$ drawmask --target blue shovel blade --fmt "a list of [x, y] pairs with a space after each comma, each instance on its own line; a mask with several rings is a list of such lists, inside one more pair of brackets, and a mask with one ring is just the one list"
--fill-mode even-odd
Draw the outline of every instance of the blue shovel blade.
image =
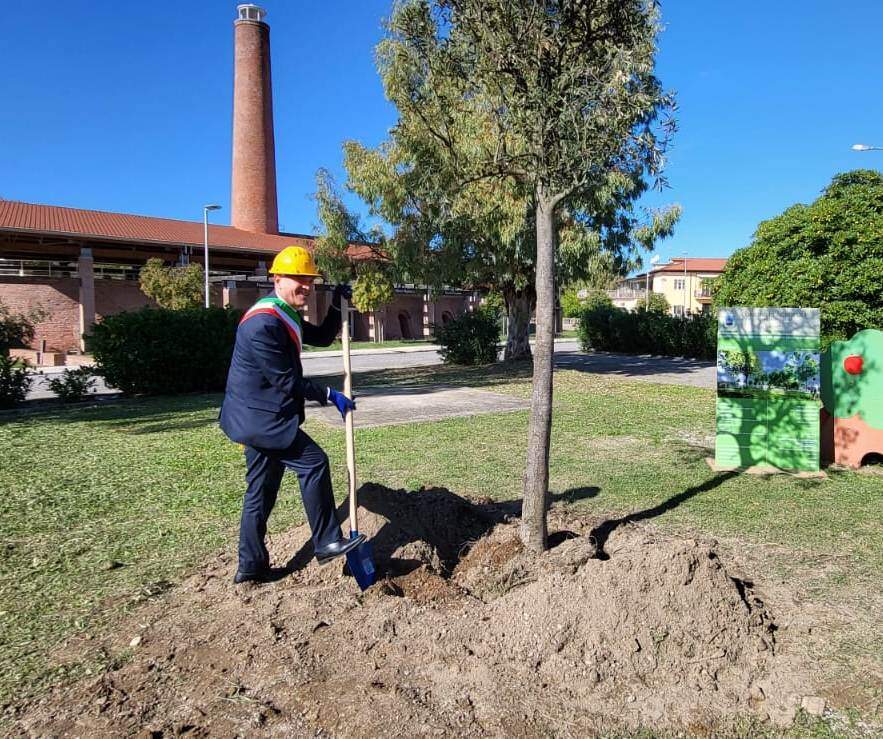
[[[373, 584], [376, 580], [376, 571], [373, 559], [373, 547], [370, 541], [366, 541], [346, 554], [347, 563], [350, 571], [356, 580], [361, 590], [365, 590]], [[351, 538], [358, 536], [358, 532], [351, 532]]]

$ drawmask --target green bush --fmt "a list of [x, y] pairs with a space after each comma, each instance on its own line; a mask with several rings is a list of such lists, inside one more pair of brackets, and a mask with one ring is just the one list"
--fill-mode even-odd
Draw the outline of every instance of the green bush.
[[39, 307], [26, 314], [13, 313], [5, 304], [0, 303], [0, 355], [8, 355], [10, 347], [26, 347], [33, 340], [35, 331], [35, 324], [42, 320], [46, 315], [45, 311]]
[[637, 312], [646, 311], [665, 314], [669, 314], [669, 303], [665, 296], [661, 293], [651, 292], [645, 300], [639, 300], [636, 308]]
[[162, 395], [196, 392], [216, 392], [224, 389], [238, 322], [241, 316], [241, 311], [216, 308], [199, 308], [179, 310], [145, 308], [138, 311], [121, 313], [106, 317], [93, 327], [90, 342], [98, 373], [104, 377], [107, 384], [129, 394]]
[[54, 393], [64, 402], [75, 402], [83, 399], [95, 383], [94, 371], [89, 367], [82, 367], [75, 369], [66, 369], [60, 377], [50, 379], [48, 383], [50, 390]]
[[499, 329], [493, 310], [484, 310], [480, 309], [470, 313], [465, 313], [453, 319], [443, 326], [435, 326], [435, 340], [441, 347], [439, 352], [444, 362], [461, 365], [470, 365], [489, 364], [497, 361], [499, 349], [498, 341]]
[[649, 354], [708, 359], [715, 359], [717, 322], [712, 315], [698, 315], [691, 317], [678, 317], [652, 311], [631, 312], [613, 307], [600, 306], [585, 309], [580, 316], [579, 338], [584, 351], [592, 350], [639, 354]]
[[32, 380], [27, 371], [27, 363], [22, 360], [12, 359], [0, 352], [0, 409], [10, 408], [24, 400], [30, 387]]

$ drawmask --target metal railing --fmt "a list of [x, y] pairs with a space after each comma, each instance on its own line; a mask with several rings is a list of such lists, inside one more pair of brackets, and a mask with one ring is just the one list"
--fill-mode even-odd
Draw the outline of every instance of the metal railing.
[[608, 290], [607, 293], [610, 298], [614, 300], [624, 300], [643, 299], [646, 295], [645, 291], [631, 288], [620, 287], [613, 290]]
[[[28, 260], [20, 260], [0, 258], [0, 277], [13, 277], [51, 279], [74, 278], [79, 278], [78, 265], [76, 261]], [[138, 280], [140, 267], [136, 265], [127, 265], [96, 263], [93, 267], [94, 279]]]

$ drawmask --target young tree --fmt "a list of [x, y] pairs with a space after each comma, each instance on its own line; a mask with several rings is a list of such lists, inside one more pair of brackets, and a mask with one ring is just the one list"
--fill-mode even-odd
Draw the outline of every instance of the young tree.
[[160, 258], [150, 258], [140, 270], [139, 282], [142, 292], [162, 307], [174, 310], [197, 308], [204, 305], [204, 273], [202, 265], [193, 263], [183, 266], [165, 266]]
[[714, 287], [714, 302], [720, 306], [746, 306], [821, 307], [822, 346], [836, 339], [847, 339], [864, 328], [877, 328], [883, 325], [883, 232], [883, 173], [869, 170], [858, 170], [836, 175], [820, 197], [809, 205], [795, 204], [778, 216], [760, 224], [751, 245], [734, 253]]
[[647, 312], [661, 314], [668, 314], [670, 309], [669, 303], [666, 298], [662, 293], [651, 292], [646, 300], [639, 300], [637, 307], [637, 312]]
[[[504, 354], [506, 360], [530, 358], [529, 325], [535, 306], [536, 223], [532, 192], [515, 178], [488, 177], [464, 182], [458, 171], [453, 169], [443, 143], [433, 133], [435, 126], [406, 128], [398, 125], [391, 131], [391, 139], [373, 151], [351, 140], [344, 145], [347, 186], [367, 202], [372, 213], [393, 225], [394, 233], [387, 243], [387, 254], [412, 281], [434, 286], [455, 285], [463, 288], [486, 287], [502, 295], [505, 303], [508, 331]], [[577, 282], [599, 287], [641, 263], [634, 258], [635, 247], [650, 247], [654, 240], [669, 234], [681, 211], [676, 206], [640, 217], [635, 204], [648, 186], [642, 178], [614, 177], [589, 200], [572, 199], [555, 214], [556, 272], [559, 283]], [[381, 44], [381, 71], [389, 97], [401, 108], [408, 103], [396, 82], [408, 60], [384, 55], [389, 49]], [[485, 147], [491, 147], [493, 132], [483, 132]]]
[[[536, 258], [533, 267], [537, 330], [526, 471], [524, 475], [521, 538], [528, 548], [538, 552], [546, 547], [552, 388], [556, 253], [565, 255], [571, 249], [559, 224], [575, 226], [577, 242], [605, 241], [613, 250], [627, 251], [635, 241], [652, 240], [654, 228], [674, 224], [672, 215], [662, 214], [643, 230], [617, 217], [631, 194], [643, 189], [647, 177], [660, 177], [663, 152], [674, 123], [663, 115], [674, 106], [653, 73], [659, 20], [656, 3], [649, 0], [409, 0], [397, 4], [389, 25], [390, 35], [378, 48], [386, 93], [399, 109], [399, 119], [393, 133], [397, 141], [435, 141], [433, 151], [443, 171], [465, 192], [479, 182], [487, 189], [509, 188], [533, 225]], [[416, 176], [432, 176], [421, 169]]]
[[[387, 253], [385, 236], [378, 227], [366, 233], [361, 229], [359, 218], [347, 209], [340, 196], [329, 173], [321, 168], [316, 175], [317, 187], [315, 197], [322, 230], [316, 241], [316, 259], [321, 271], [335, 282], [349, 282], [354, 279], [353, 290], [353, 305], [361, 312], [366, 313], [378, 310], [394, 299], [393, 264]], [[358, 261], [354, 261], [351, 249], [353, 245], [362, 252]], [[379, 333], [374, 340], [381, 340]]]

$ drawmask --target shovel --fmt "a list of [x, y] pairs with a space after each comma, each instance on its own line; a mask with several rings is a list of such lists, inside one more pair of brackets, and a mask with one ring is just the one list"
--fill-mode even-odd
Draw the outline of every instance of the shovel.
[[[352, 411], [348, 411], [345, 417], [346, 449], [349, 486], [349, 505], [350, 535], [352, 539], [358, 537], [358, 503], [357, 498], [354, 441], [354, 428]], [[372, 545], [368, 540], [346, 554], [347, 563], [350, 571], [363, 591], [372, 585], [376, 579]], [[344, 363], [344, 394], [352, 400], [352, 377], [349, 341], [349, 308], [348, 301], [342, 297], [341, 302], [342, 328], [342, 351]]]

